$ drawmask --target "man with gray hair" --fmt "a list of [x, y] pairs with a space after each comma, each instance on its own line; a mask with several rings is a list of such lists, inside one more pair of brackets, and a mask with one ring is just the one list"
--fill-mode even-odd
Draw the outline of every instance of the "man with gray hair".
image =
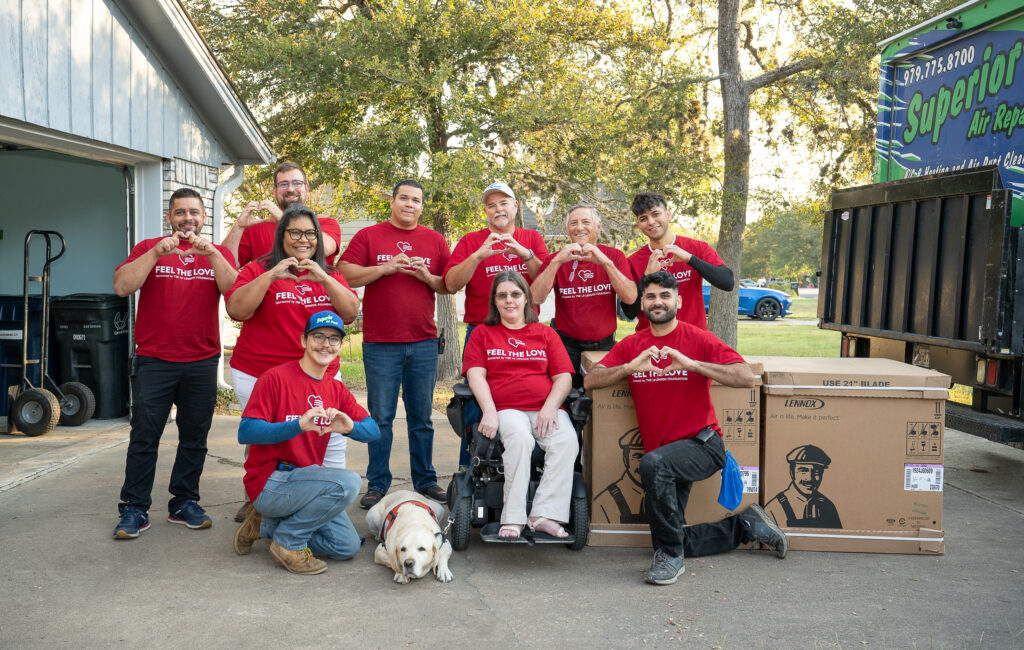
[[532, 297], [535, 304], [541, 304], [553, 288], [556, 290], [554, 327], [566, 347], [574, 368], [573, 386], [582, 387], [580, 368], [582, 351], [598, 350], [605, 351], [612, 349], [617, 322], [616, 296], [626, 304], [631, 304], [637, 300], [636, 284], [632, 281], [628, 263], [623, 251], [596, 243], [602, 226], [600, 216], [591, 205], [577, 204], [568, 211], [564, 228], [571, 241], [545, 262], [531, 286]]

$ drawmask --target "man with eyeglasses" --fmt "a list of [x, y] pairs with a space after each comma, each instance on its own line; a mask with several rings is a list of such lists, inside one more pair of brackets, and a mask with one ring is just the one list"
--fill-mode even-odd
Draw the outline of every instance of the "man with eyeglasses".
[[[678, 320], [706, 330], [707, 322], [703, 299], [702, 277], [713, 286], [724, 291], [731, 291], [734, 287], [733, 271], [726, 266], [713, 247], [704, 242], [675, 234], [671, 231], [672, 216], [662, 195], [645, 191], [635, 196], [630, 209], [637, 218], [637, 227], [649, 238], [649, 243], [631, 254], [628, 259], [634, 280], [638, 282], [644, 275], [660, 271], [667, 271], [678, 281], [681, 304], [677, 316]], [[638, 317], [637, 332], [649, 327], [649, 322], [643, 313], [639, 299], [631, 305], [623, 303], [623, 312], [631, 318]]]
[[390, 201], [390, 220], [360, 230], [353, 236], [339, 262], [339, 269], [351, 287], [364, 286], [363, 313], [363, 356], [367, 385], [369, 411], [380, 428], [380, 439], [368, 445], [369, 459], [366, 475], [369, 489], [359, 503], [365, 510], [377, 504], [388, 492], [393, 477], [389, 467], [398, 397], [401, 387], [406, 414], [411, 471], [414, 489], [428, 497], [443, 503], [446, 499], [445, 491], [439, 487], [432, 459], [434, 433], [431, 420], [433, 395], [438, 365], [438, 341], [435, 320], [435, 294], [447, 293], [441, 274], [450, 256], [447, 242], [439, 232], [418, 224], [424, 205], [424, 189], [416, 180], [403, 180], [394, 187]]
[[[304, 169], [297, 163], [286, 161], [277, 166], [273, 175], [273, 200], [268, 199], [258, 202], [249, 202], [221, 243], [234, 254], [240, 268], [249, 262], [270, 252], [277, 225], [285, 209], [294, 203], [305, 203], [310, 192]], [[341, 232], [339, 222], [327, 217], [318, 218], [323, 235], [325, 259], [328, 267], [334, 266], [336, 256], [341, 244]], [[258, 212], [264, 212], [269, 216], [265, 220], [257, 216]]]
[[119, 506], [120, 518], [114, 532], [114, 539], [131, 540], [150, 527], [149, 512], [160, 441], [171, 407], [177, 405], [178, 442], [170, 482], [169, 521], [193, 529], [209, 528], [213, 522], [198, 503], [200, 479], [206, 458], [208, 434], [217, 397], [217, 373], [220, 344], [219, 303], [221, 294], [229, 290], [237, 275], [232, 255], [226, 248], [212, 244], [200, 234], [207, 215], [200, 195], [190, 188], [180, 188], [171, 195], [166, 219], [171, 229], [171, 236], [146, 239], [134, 247], [126, 260], [113, 273], [114, 292], [123, 297], [139, 291], [135, 332], [136, 348], [131, 376], [133, 405], [130, 436]]
[[243, 413], [238, 432], [238, 442], [252, 446], [245, 464], [244, 482], [247, 494], [255, 506], [232, 538], [236, 554], [247, 555], [260, 538], [271, 538], [269, 554], [291, 573], [311, 575], [325, 572], [327, 564], [312, 555], [321, 554], [335, 560], [348, 560], [356, 554], [363, 540], [344, 511], [360, 491], [361, 477], [352, 470], [322, 466], [329, 437], [333, 432], [364, 443], [376, 440], [380, 433], [376, 424], [342, 383], [328, 376], [328, 366], [336, 359], [345, 330], [341, 318], [332, 311], [319, 311], [310, 317], [300, 338], [304, 351], [302, 358], [270, 369], [261, 376]]
[[[518, 212], [518, 203], [511, 188], [505, 182], [495, 182], [486, 187], [481, 197], [489, 227], [465, 234], [456, 244], [443, 276], [448, 293], [455, 293], [465, 287], [464, 320], [467, 325], [466, 342], [476, 327], [482, 323], [487, 315], [492, 281], [497, 274], [506, 269], [518, 271], [529, 283], [537, 274], [549, 254], [541, 234], [535, 230], [515, 227], [515, 218]], [[464, 439], [460, 451], [459, 466], [467, 466], [471, 459]]]
[[555, 289], [555, 312], [554, 327], [568, 352], [574, 368], [573, 387], [580, 388], [583, 383], [580, 367], [581, 352], [598, 350], [607, 351], [612, 348], [617, 324], [616, 296], [625, 304], [635, 303], [637, 292], [625, 255], [618, 249], [596, 243], [602, 226], [600, 216], [593, 207], [581, 204], [571, 207], [567, 214], [565, 230], [571, 241], [545, 262], [531, 286], [534, 304], [542, 304], [552, 289]]

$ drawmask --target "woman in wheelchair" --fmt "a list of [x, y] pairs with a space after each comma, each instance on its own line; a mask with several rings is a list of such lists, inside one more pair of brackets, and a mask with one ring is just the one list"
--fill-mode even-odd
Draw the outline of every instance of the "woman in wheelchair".
[[[560, 539], [569, 535], [560, 524], [569, 521], [574, 464], [579, 448], [576, 433], [568, 415], [561, 407], [571, 389], [573, 368], [563, 344], [554, 330], [539, 323], [527, 283], [517, 271], [505, 270], [495, 276], [490, 295], [489, 312], [483, 324], [475, 329], [464, 352], [463, 373], [482, 412], [479, 432], [492, 440], [498, 432], [503, 445], [504, 501], [499, 536], [508, 539], [518, 538], [525, 526]], [[535, 444], [545, 451], [544, 469], [528, 517], [526, 510], [530, 471], [530, 460]]]

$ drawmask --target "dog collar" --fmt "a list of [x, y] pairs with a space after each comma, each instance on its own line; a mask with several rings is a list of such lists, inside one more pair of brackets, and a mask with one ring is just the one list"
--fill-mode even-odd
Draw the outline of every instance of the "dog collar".
[[398, 511], [403, 505], [412, 504], [422, 508], [426, 510], [434, 521], [440, 525], [432, 508], [423, 502], [414, 500], [407, 500], [399, 503], [389, 511], [382, 523], [379, 540], [383, 544], [388, 531], [397, 517]]

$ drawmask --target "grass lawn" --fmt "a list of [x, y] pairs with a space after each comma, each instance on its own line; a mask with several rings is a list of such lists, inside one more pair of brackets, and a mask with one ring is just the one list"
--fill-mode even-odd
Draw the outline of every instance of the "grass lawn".
[[817, 320], [817, 298], [803, 297], [794, 296], [792, 304], [790, 308], [791, 314], [785, 317], [787, 319], [812, 320]]

